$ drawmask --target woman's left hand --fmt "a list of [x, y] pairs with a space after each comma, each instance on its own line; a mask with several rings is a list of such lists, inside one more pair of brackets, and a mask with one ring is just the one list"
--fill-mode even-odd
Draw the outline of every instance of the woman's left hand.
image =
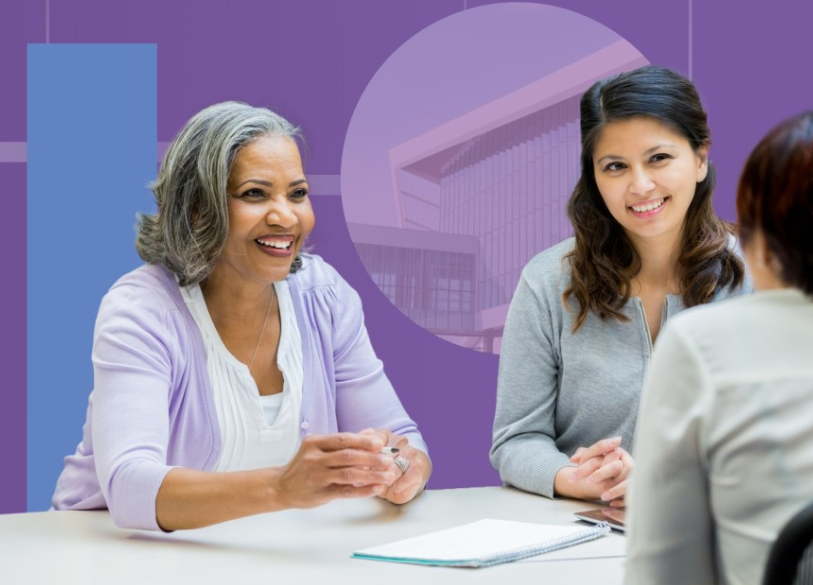
[[625, 496], [627, 491], [629, 478], [634, 468], [634, 461], [631, 455], [626, 451], [619, 447], [616, 454], [610, 454], [605, 457], [605, 461], [599, 469], [592, 474], [593, 481], [598, 484], [602, 482], [610, 482], [614, 484], [601, 494], [601, 499], [609, 503], [610, 506], [622, 508], [626, 506]]
[[578, 478], [601, 488], [601, 499], [609, 503], [613, 507], [624, 507], [626, 503], [625, 499], [628, 483], [628, 479], [634, 467], [634, 461], [632, 457], [627, 451], [620, 447], [605, 453], [591, 449], [580, 449], [571, 457], [571, 461], [580, 465], [573, 474]]
[[408, 466], [404, 472], [396, 471], [399, 477], [379, 496], [395, 504], [403, 504], [412, 500], [423, 490], [431, 473], [431, 464], [427, 455], [421, 451], [410, 446], [407, 438], [403, 436], [394, 434], [385, 429], [361, 431], [362, 433], [371, 432], [387, 434], [388, 441], [386, 446], [398, 448], [399, 452], [394, 456], [393, 460], [400, 458], [407, 462]]

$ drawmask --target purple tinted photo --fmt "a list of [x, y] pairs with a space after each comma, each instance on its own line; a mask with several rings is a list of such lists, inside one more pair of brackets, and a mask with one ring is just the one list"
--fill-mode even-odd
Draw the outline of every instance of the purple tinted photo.
[[[649, 63], [638, 50], [611, 30], [586, 17], [561, 8], [520, 3], [485, 6], [451, 15], [416, 34], [385, 62], [368, 85], [351, 120], [343, 152], [341, 180], [342, 200], [352, 242], [369, 274], [382, 293], [412, 321], [444, 340], [479, 352], [498, 353], [505, 319], [521, 269], [534, 255], [573, 234], [566, 213], [567, 200], [579, 176], [579, 98], [595, 80]], [[511, 35], [493, 33], [513, 30]]]

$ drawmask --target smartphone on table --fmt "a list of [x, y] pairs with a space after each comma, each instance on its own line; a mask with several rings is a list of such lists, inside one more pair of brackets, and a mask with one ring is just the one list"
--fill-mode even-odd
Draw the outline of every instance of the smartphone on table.
[[604, 507], [573, 513], [577, 518], [586, 522], [597, 524], [601, 522], [605, 522], [609, 524], [613, 530], [625, 533], [625, 508]]

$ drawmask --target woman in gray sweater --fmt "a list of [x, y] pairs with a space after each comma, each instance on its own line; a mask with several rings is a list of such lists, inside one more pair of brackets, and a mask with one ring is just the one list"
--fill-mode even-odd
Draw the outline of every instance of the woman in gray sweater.
[[509, 311], [502, 343], [491, 461], [505, 483], [550, 497], [561, 496], [593, 500], [601, 499], [622, 507], [633, 460], [630, 452], [643, 379], [655, 340], [664, 322], [683, 308], [709, 303], [743, 291], [744, 265], [738, 254], [732, 228], [716, 216], [712, 204], [715, 176], [709, 155], [710, 136], [706, 114], [691, 81], [665, 68], [646, 67], [598, 81], [581, 97], [581, 176], [567, 208], [576, 235], [534, 257], [523, 271]]

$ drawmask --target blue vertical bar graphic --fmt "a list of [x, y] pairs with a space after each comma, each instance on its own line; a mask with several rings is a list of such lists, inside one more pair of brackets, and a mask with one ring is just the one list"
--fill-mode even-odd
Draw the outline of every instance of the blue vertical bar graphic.
[[27, 132], [28, 136], [27, 196], [27, 499], [29, 512], [47, 509], [65, 456], [73, 453], [79, 442], [92, 383], [91, 346], [96, 313], [102, 296], [119, 276], [141, 264], [134, 250], [135, 213], [155, 210], [147, 184], [155, 177], [157, 154], [157, 47], [153, 44], [33, 44], [28, 46]]

